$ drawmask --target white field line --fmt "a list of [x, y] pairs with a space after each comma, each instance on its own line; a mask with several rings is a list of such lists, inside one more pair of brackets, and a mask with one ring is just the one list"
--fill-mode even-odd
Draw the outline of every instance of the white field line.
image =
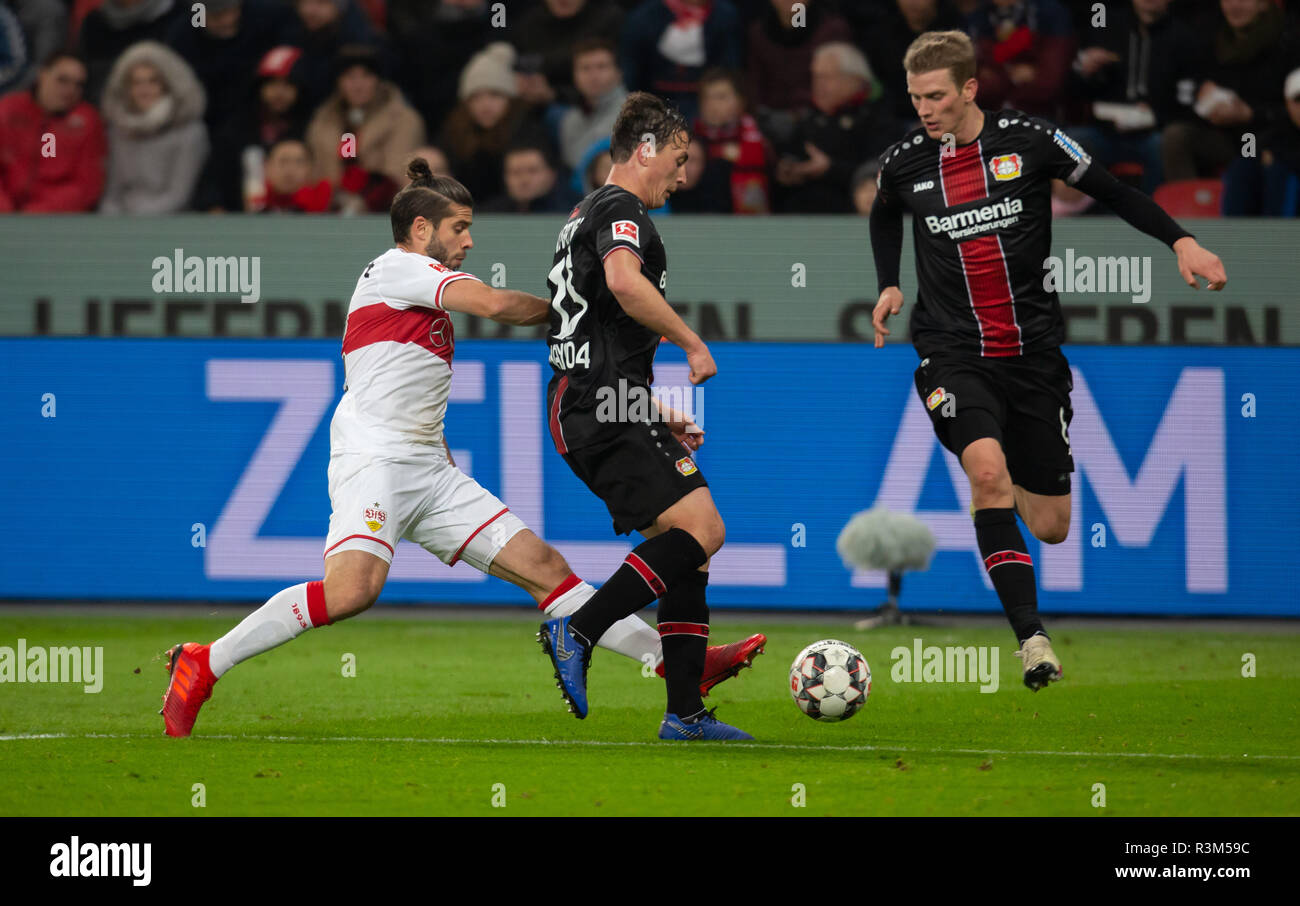
[[[1147, 758], [1181, 760], [1234, 761], [1239, 758], [1261, 760], [1300, 761], [1300, 755], [1274, 754], [1211, 755], [1194, 753], [1103, 752], [958, 748], [947, 749], [865, 745], [806, 745], [735, 741], [726, 743], [725, 750], [739, 749], [844, 752], [871, 752], [952, 755], [1046, 756], [1087, 758]], [[244, 735], [213, 734], [197, 736], [198, 740], [216, 740], [248, 742], [329, 743], [385, 743], [439, 745], [501, 745], [524, 746], [630, 747], [665, 748], [665, 742], [627, 741], [520, 739], [485, 739], [410, 737]], [[164, 734], [73, 734], [52, 733], [0, 735], [0, 742], [59, 739], [160, 739]]]

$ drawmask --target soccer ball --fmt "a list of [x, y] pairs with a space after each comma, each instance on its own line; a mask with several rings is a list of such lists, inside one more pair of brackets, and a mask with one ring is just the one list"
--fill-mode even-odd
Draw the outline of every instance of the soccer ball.
[[833, 639], [827, 639], [812, 643], [797, 655], [790, 669], [790, 690], [795, 702], [803, 713], [818, 720], [832, 722], [848, 719], [864, 705], [871, 689], [871, 673], [866, 659], [852, 645]]

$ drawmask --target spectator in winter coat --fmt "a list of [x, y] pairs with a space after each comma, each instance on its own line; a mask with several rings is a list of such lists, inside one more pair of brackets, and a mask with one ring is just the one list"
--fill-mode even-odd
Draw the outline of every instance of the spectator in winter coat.
[[111, 70], [103, 99], [103, 114], [108, 125], [109, 159], [107, 182], [99, 210], [112, 214], [168, 214], [188, 209], [210, 147], [203, 120], [205, 93], [191, 69], [178, 55], [160, 43], [147, 41], [128, 48]]

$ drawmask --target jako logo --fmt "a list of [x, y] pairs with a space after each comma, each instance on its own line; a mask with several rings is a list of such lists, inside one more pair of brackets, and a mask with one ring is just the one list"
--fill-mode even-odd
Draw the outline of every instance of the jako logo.
[[915, 183], [912, 192], [918, 192], [933, 189], [935, 185], [934, 180], [928, 180]]
[[0, 645], [0, 683], [83, 683], [85, 693], [94, 694], [102, 691], [103, 677], [103, 647], [28, 647], [25, 638], [18, 638], [16, 648]]
[[72, 836], [70, 843], [55, 843], [50, 850], [51, 856], [50, 871], [51, 877], [131, 877], [136, 887], [149, 886], [151, 879], [151, 843], [80, 843], [78, 836]]

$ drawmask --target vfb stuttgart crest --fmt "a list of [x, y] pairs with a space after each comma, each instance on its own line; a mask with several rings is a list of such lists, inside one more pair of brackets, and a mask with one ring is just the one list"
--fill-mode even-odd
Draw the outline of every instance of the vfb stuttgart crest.
[[1006, 181], [1018, 178], [1021, 174], [1022, 159], [1020, 155], [1016, 153], [994, 157], [990, 162], [990, 169], [996, 181]]
[[380, 504], [377, 501], [373, 506], [365, 509], [364, 514], [364, 521], [368, 528], [373, 532], [379, 531], [385, 523], [387, 516], [386, 512], [380, 508]]

